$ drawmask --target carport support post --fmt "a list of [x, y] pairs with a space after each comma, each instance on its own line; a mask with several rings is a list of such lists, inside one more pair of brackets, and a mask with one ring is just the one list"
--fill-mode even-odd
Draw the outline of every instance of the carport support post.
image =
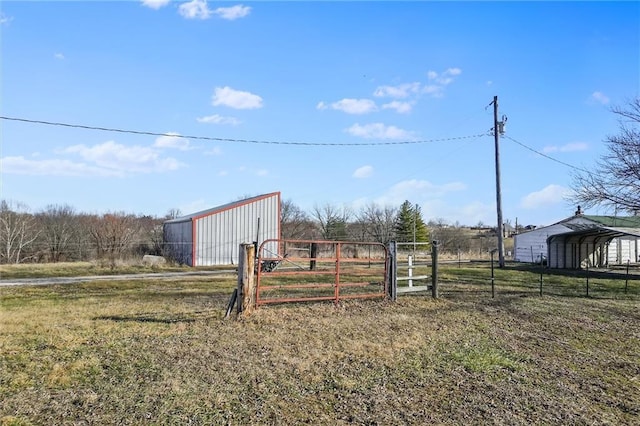
[[438, 248], [439, 244], [437, 240], [432, 241], [432, 287], [432, 297], [437, 300], [439, 296], [438, 289]]
[[237, 288], [238, 300], [237, 313], [247, 315], [254, 310], [256, 303], [256, 288], [254, 276], [255, 266], [255, 248], [254, 244], [246, 243], [240, 244], [239, 254], [238, 277]]

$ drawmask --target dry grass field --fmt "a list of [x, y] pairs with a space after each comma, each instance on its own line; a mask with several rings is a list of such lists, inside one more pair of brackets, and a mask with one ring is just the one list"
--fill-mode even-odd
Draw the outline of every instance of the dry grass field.
[[83, 284], [48, 286], [0, 287], [0, 425], [162, 424], [385, 425], [413, 424], [581, 424], [639, 424], [640, 415], [640, 281], [631, 280], [626, 295], [621, 289], [624, 283], [593, 278], [593, 296], [582, 296], [582, 277], [547, 277], [550, 293], [539, 296], [535, 272], [500, 271], [495, 300], [489, 296], [486, 267], [442, 267], [441, 299], [435, 301], [424, 295], [403, 296], [397, 301], [360, 301], [275, 305], [261, 308], [247, 318], [224, 320], [224, 311], [236, 277], [189, 277], [167, 280], [96, 281]]

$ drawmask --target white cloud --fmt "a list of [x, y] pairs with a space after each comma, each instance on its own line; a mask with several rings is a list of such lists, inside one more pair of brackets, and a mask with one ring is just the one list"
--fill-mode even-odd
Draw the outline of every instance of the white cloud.
[[235, 117], [223, 116], [217, 114], [213, 114], [215, 115], [195, 118], [198, 122], [203, 123], [216, 124], [231, 125], [235, 126], [241, 124], [241, 121]]
[[114, 171], [123, 174], [161, 172], [177, 170], [185, 165], [170, 157], [161, 157], [159, 152], [151, 147], [135, 146], [126, 146], [113, 141], [109, 141], [104, 143], [88, 147], [82, 144], [71, 146], [63, 150], [62, 153], [79, 155], [84, 161], [92, 163], [99, 167]]
[[185, 214], [190, 214], [208, 209], [212, 207], [211, 203], [207, 203], [204, 199], [197, 199], [187, 204], [179, 206], [179, 210], [182, 212], [185, 212]]
[[245, 17], [251, 12], [251, 7], [246, 6], [242, 5], [237, 5], [230, 7], [222, 7], [218, 8], [213, 12], [222, 18], [228, 20], [234, 20], [240, 18]]
[[320, 110], [324, 110], [328, 109], [328, 107], [325, 102], [321, 101], [317, 104], [316, 109]]
[[428, 79], [437, 83], [444, 86], [448, 85], [453, 82], [454, 78], [462, 73], [461, 69], [457, 68], [449, 68], [440, 74], [434, 71], [429, 71], [427, 74]]
[[171, 0], [141, 0], [142, 5], [150, 8], [153, 9], [157, 10], [169, 4]]
[[43, 176], [76, 176], [99, 177], [123, 177], [134, 174], [143, 173], [159, 173], [176, 170], [186, 165], [173, 158], [162, 156], [160, 151], [155, 146], [181, 148], [183, 145], [175, 145], [175, 141], [169, 137], [165, 139], [158, 138], [154, 147], [134, 146], [127, 146], [110, 141], [100, 144], [89, 146], [81, 144], [72, 146], [56, 151], [57, 155], [76, 158], [57, 158], [41, 159], [41, 154], [33, 155], [33, 159], [26, 159], [21, 156], [0, 158], [0, 168], [4, 173]]
[[591, 94], [591, 100], [599, 103], [603, 105], [605, 105], [609, 104], [610, 100], [604, 93], [597, 91]]
[[263, 177], [268, 175], [269, 174], [268, 170], [264, 169], [258, 169], [260, 170], [256, 170], [255, 173], [258, 176]]
[[387, 126], [382, 123], [374, 123], [363, 125], [357, 123], [344, 130], [348, 133], [354, 136], [370, 139], [412, 139], [413, 135], [412, 133], [394, 126]]
[[222, 155], [222, 150], [220, 147], [216, 146], [207, 151], [205, 151], [205, 155], [219, 156]]
[[369, 165], [366, 165], [359, 168], [354, 171], [352, 177], [361, 179], [371, 177], [373, 174], [373, 167]]
[[212, 102], [214, 106], [222, 105], [237, 109], [253, 109], [262, 108], [263, 104], [263, 99], [259, 96], [246, 91], [241, 91], [235, 90], [227, 86], [223, 87], [216, 87]]
[[525, 209], [532, 209], [543, 208], [560, 203], [571, 193], [570, 189], [556, 184], [551, 184], [539, 191], [533, 192], [525, 196], [521, 199], [520, 206]]
[[356, 99], [346, 98], [339, 101], [335, 102], [331, 104], [331, 108], [335, 110], [339, 110], [349, 114], [364, 114], [372, 112], [377, 110], [377, 106], [372, 100], [366, 99]]
[[227, 172], [229, 171], [223, 170], [220, 171], [216, 174], [221, 177], [226, 176], [230, 173]]
[[395, 100], [389, 103], [381, 105], [383, 109], [393, 109], [397, 111], [395, 112], [402, 113], [406, 113], [410, 112], [412, 108], [412, 104], [409, 102], [403, 102]]
[[172, 133], [170, 132], [163, 136], [158, 137], [155, 142], [153, 146], [157, 148], [171, 148], [181, 150], [183, 151], [191, 149], [189, 140], [180, 136], [178, 133]]
[[395, 86], [379, 86], [374, 92], [374, 96], [379, 97], [405, 98], [420, 91], [420, 86], [421, 86], [419, 82], [412, 83], [407, 83]]
[[491, 205], [476, 201], [462, 207], [459, 212], [460, 217], [456, 220], [468, 225], [474, 225], [481, 221], [485, 223], [490, 223], [495, 213], [495, 205]]
[[428, 84], [422, 84], [418, 82], [406, 83], [394, 86], [378, 86], [374, 92], [374, 96], [379, 97], [389, 97], [397, 99], [403, 99], [413, 95], [414, 96], [421, 93], [430, 95], [436, 97], [442, 96], [445, 87], [453, 82], [457, 76], [463, 72], [458, 68], [450, 68], [441, 73], [433, 71], [427, 73]]
[[434, 184], [429, 181], [413, 179], [400, 182], [396, 184], [391, 188], [391, 192], [397, 192], [405, 194], [408, 194], [412, 192], [417, 192], [430, 197], [438, 197], [450, 192], [461, 191], [466, 189], [466, 185], [460, 182], [452, 182], [439, 185]]
[[0, 168], [4, 173], [11, 174], [37, 176], [86, 176], [109, 177], [120, 177], [124, 175], [121, 171], [94, 166], [83, 163], [79, 163], [64, 159], [33, 160], [25, 158], [21, 156], [8, 157], [0, 158]]
[[573, 143], [569, 143], [562, 146], [547, 146], [542, 149], [543, 153], [564, 152], [570, 152], [583, 151], [588, 150], [588, 144], [581, 142], [575, 142]]
[[432, 85], [425, 85], [423, 88], [423, 93], [430, 95], [434, 97], [439, 97], [443, 96], [443, 93], [444, 87], [440, 85], [434, 84], [430, 84]]
[[209, 8], [206, 0], [193, 0], [186, 3], [181, 4], [178, 9], [180, 15], [187, 19], [207, 19], [211, 16], [212, 12]]
[[378, 198], [375, 202], [382, 204], [398, 205], [408, 199], [415, 200], [430, 200], [444, 196], [448, 193], [462, 191], [466, 189], [466, 185], [460, 182], [453, 182], [437, 185], [425, 180], [413, 179], [399, 182], [386, 191], [384, 195]]
[[55, 53], [54, 56], [54, 58], [59, 59], [57, 60], [61, 60], [65, 59], [65, 57], [62, 53]]
[[13, 19], [13, 17], [8, 16], [3, 13], [0, 12], [0, 25], [2, 25], [10, 23]]
[[459, 68], [449, 68], [442, 73], [438, 73], [434, 71], [428, 71], [427, 76], [430, 83], [426, 85], [422, 88], [423, 93], [430, 95], [434, 97], [442, 97], [445, 87], [452, 83], [455, 79], [455, 77], [459, 76], [463, 71]]

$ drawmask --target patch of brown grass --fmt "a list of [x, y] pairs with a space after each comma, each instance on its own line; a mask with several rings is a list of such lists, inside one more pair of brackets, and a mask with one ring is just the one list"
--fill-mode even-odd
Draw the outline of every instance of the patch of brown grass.
[[2, 424], [328, 424], [604, 424], [635, 424], [640, 414], [640, 318], [637, 301], [549, 296], [504, 291], [492, 300], [484, 284], [477, 289], [450, 284], [442, 288], [443, 299], [435, 301], [423, 296], [404, 296], [396, 302], [379, 301], [264, 306], [247, 318], [224, 320], [222, 315], [235, 282], [192, 277], [173, 281], [120, 281], [33, 288], [0, 288], [0, 417]]

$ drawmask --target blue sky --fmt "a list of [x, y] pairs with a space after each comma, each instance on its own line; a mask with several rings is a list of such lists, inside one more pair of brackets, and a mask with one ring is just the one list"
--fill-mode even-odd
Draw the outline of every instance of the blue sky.
[[[26, 203], [34, 212], [51, 204], [68, 204], [84, 212], [122, 211], [162, 216], [174, 207], [186, 214], [249, 196], [277, 191], [306, 210], [326, 203], [358, 209], [369, 202], [399, 206], [406, 199], [421, 206], [425, 220], [440, 218], [469, 225], [496, 223], [493, 124], [493, 95], [499, 96], [500, 115], [508, 116], [505, 136], [500, 140], [503, 218], [522, 224], [548, 224], [574, 214], [575, 206], [565, 200], [570, 188], [572, 169], [561, 162], [588, 169], [604, 152], [603, 138], [617, 132], [617, 121], [610, 108], [640, 94], [640, 3], [630, 2], [237, 2], [193, 0], [188, 2], [149, 1], [0, 2], [1, 60], [1, 115], [7, 117], [206, 138], [201, 139], [119, 133], [1, 120], [2, 198]], [[265, 142], [301, 142], [308, 145], [274, 144]], [[531, 150], [559, 159], [557, 163]]]

